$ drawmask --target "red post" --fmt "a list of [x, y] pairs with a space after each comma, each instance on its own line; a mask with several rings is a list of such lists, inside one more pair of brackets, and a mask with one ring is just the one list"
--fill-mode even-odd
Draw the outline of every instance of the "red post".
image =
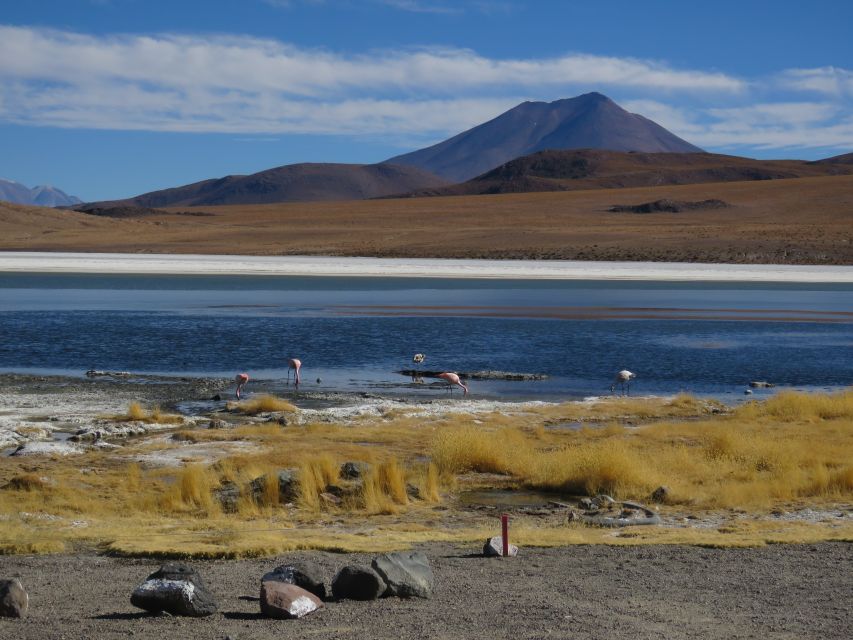
[[502, 535], [502, 553], [503, 557], [509, 557], [508, 523], [509, 516], [505, 513], [501, 515]]

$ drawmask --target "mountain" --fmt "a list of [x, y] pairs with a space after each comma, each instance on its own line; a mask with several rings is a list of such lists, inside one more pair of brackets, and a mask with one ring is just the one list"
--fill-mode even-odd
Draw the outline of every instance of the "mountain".
[[395, 195], [428, 188], [439, 188], [448, 184], [443, 179], [416, 168], [391, 165], [386, 163], [369, 165], [317, 163], [303, 163], [274, 168], [250, 175], [233, 175], [139, 195], [129, 199], [96, 203], [101, 206], [131, 206], [151, 208], [178, 206], [204, 206], [242, 204], [260, 204], [307, 201], [353, 200]]
[[0, 199], [17, 204], [35, 205], [49, 207], [72, 205], [81, 203], [80, 199], [69, 195], [58, 189], [45, 185], [37, 186], [31, 189], [19, 183], [0, 178]]
[[851, 174], [853, 167], [840, 162], [811, 162], [795, 160], [762, 160], [708, 153], [644, 153], [583, 149], [564, 151], [551, 150], [539, 152], [513, 160], [467, 182], [442, 188], [414, 192], [411, 196], [450, 195], [466, 195], [661, 186], [721, 182], [748, 181]]
[[850, 165], [853, 164], [853, 153], [849, 153], [840, 155], [820, 160], [815, 161], [815, 163], [820, 164], [846, 164]]
[[391, 158], [389, 163], [419, 167], [454, 182], [468, 180], [518, 157], [548, 149], [573, 149], [586, 148], [625, 151], [690, 153], [702, 151], [643, 116], [629, 113], [601, 93], [589, 93], [573, 98], [549, 102], [524, 102], [494, 119], [430, 147]]

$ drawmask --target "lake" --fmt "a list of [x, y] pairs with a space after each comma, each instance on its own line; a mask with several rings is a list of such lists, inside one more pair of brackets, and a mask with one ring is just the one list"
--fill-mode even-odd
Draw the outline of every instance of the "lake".
[[329, 277], [96, 275], [0, 273], [0, 371], [80, 375], [89, 368], [165, 374], [229, 376], [244, 370], [255, 378], [284, 379], [289, 356], [303, 360], [304, 388], [428, 395], [442, 393], [394, 372], [410, 368], [413, 353], [427, 354], [423, 369], [458, 371], [494, 370], [548, 374], [548, 380], [524, 382], [473, 381], [472, 396], [517, 399], [574, 398], [607, 393], [614, 373], [626, 367], [638, 375], [631, 391], [638, 394], [667, 394], [685, 391], [714, 396], [741, 395], [750, 380], [767, 380], [781, 387], [833, 389], [853, 384], [853, 285], [651, 282]]

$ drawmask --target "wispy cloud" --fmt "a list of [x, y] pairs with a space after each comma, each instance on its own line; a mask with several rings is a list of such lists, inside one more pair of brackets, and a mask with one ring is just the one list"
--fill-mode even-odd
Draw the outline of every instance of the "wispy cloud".
[[434, 48], [349, 55], [323, 50], [306, 49], [273, 40], [224, 35], [202, 36], [166, 34], [142, 36], [98, 36], [62, 31], [0, 26], [0, 119], [10, 122], [47, 126], [184, 131], [347, 133], [430, 134], [453, 131], [496, 115], [525, 97], [543, 91], [570, 91], [571, 87], [633, 87], [644, 90], [733, 93], [745, 87], [742, 80], [719, 73], [674, 69], [660, 63], [634, 59], [575, 54], [541, 59], [490, 59], [469, 50]]
[[[0, 25], [0, 121], [25, 125], [129, 130], [217, 132], [267, 136], [288, 133], [369, 135], [411, 139], [449, 135], [495, 116], [526, 98], [567, 97], [589, 90], [615, 91], [628, 99], [626, 106], [653, 119], [700, 146], [853, 146], [850, 99], [853, 94], [853, 73], [837, 68], [783, 70], [769, 79], [744, 79], [716, 71], [676, 68], [661, 61], [577, 53], [541, 58], [493, 58], [465, 49], [433, 47], [351, 53], [301, 47], [275, 40], [231, 35], [152, 34], [98, 36], [65, 31]], [[784, 91], [810, 92], [821, 99], [790, 101], [755, 100], [770, 84]], [[386, 0], [421, 7], [440, 5], [432, 0]]]

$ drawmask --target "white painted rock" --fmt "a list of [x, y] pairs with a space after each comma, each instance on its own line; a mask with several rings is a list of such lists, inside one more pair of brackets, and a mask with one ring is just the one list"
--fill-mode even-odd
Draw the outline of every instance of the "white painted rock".
[[304, 617], [323, 607], [322, 601], [313, 594], [296, 585], [284, 582], [274, 581], [265, 581], [261, 583], [260, 602], [261, 613], [267, 617], [281, 619], [295, 619]]

